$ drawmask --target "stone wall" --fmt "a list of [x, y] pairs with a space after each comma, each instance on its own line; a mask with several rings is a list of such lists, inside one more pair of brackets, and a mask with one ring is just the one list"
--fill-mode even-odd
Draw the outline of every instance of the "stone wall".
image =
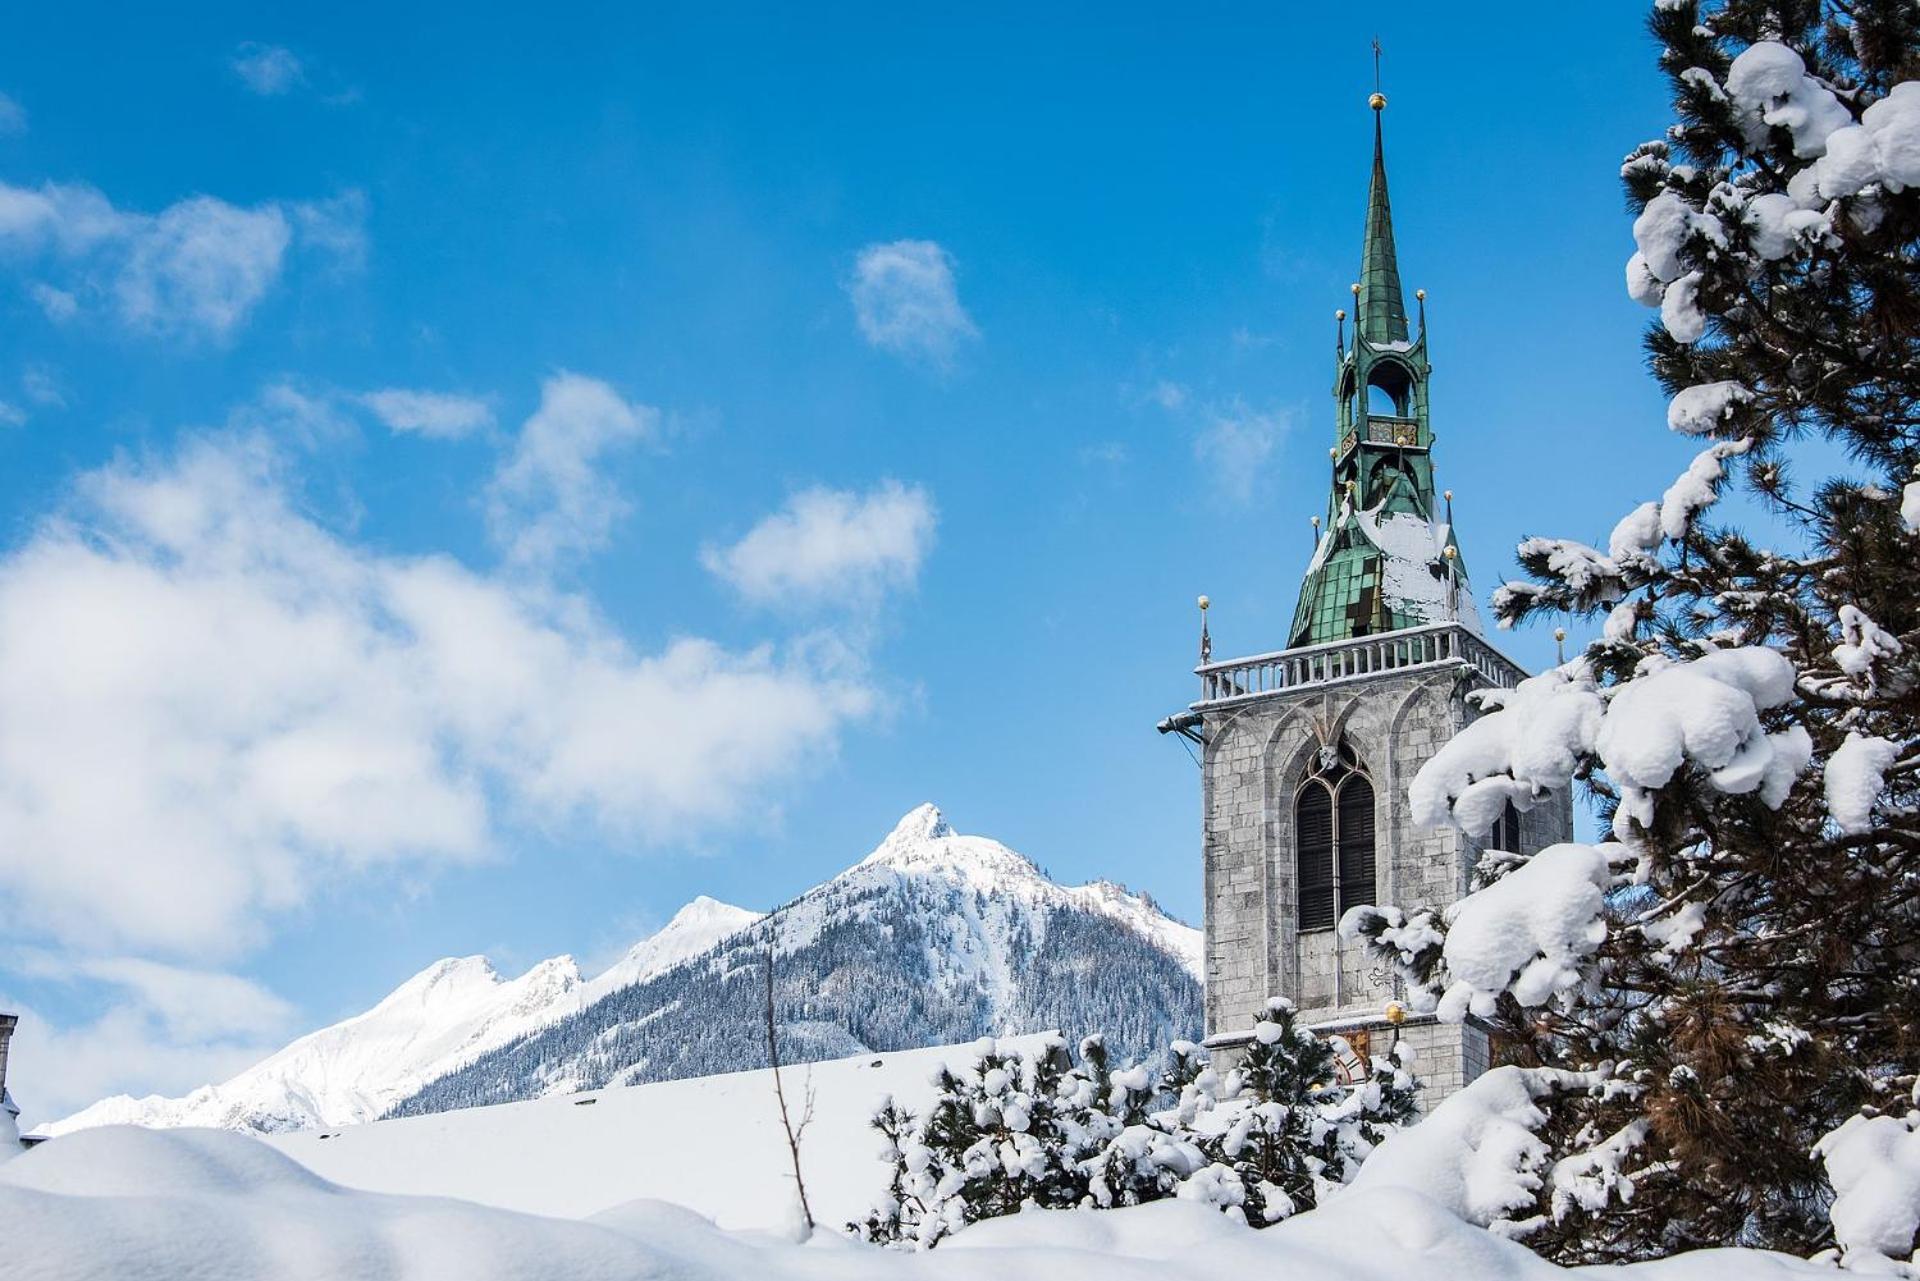
[[[1203, 708], [1207, 740], [1203, 764], [1203, 824], [1207, 1033], [1215, 1042], [1250, 1028], [1270, 994], [1287, 996], [1311, 1025], [1374, 1028], [1374, 1045], [1383, 1047], [1391, 1033], [1379, 1016], [1396, 991], [1388, 971], [1331, 930], [1298, 933], [1294, 856], [1294, 797], [1321, 744], [1345, 736], [1375, 787], [1376, 901], [1409, 909], [1450, 904], [1464, 894], [1481, 846], [1452, 828], [1421, 830], [1409, 815], [1405, 790], [1420, 767], [1476, 714], [1463, 695], [1485, 682], [1469, 668], [1428, 668], [1273, 694], [1226, 706]], [[1428, 1095], [1436, 1102], [1486, 1068], [1485, 1032], [1427, 1023], [1403, 1026], [1403, 1036], [1422, 1057]], [[1527, 851], [1571, 836], [1570, 799], [1562, 794], [1521, 818]]]

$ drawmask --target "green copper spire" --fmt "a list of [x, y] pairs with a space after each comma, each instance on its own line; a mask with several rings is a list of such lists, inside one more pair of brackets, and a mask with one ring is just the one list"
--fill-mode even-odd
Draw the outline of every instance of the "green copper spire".
[[1374, 111], [1374, 152], [1365, 232], [1356, 329], [1375, 344], [1406, 341], [1409, 335], [1407, 318], [1396, 254], [1384, 156], [1381, 118], [1385, 104], [1384, 95], [1376, 92], [1369, 101]]
[[1334, 387], [1336, 413], [1330, 496], [1324, 526], [1303, 582], [1289, 641], [1290, 648], [1327, 643], [1437, 623], [1454, 622], [1479, 630], [1465, 565], [1453, 533], [1450, 497], [1435, 492], [1428, 396], [1429, 376], [1424, 292], [1415, 295], [1421, 300], [1420, 334], [1410, 337], [1393, 238], [1380, 121], [1386, 98], [1376, 90], [1369, 102], [1375, 113], [1374, 152], [1360, 283], [1354, 285], [1355, 322], [1350, 343], [1340, 352]]

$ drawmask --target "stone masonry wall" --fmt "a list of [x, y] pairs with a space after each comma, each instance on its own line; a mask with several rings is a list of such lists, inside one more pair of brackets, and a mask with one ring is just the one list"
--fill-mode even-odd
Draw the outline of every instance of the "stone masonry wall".
[[[1207, 1033], [1210, 1038], [1229, 1038], [1250, 1028], [1269, 995], [1285, 995], [1299, 1005], [1304, 1022], [1326, 1026], [1377, 1027], [1373, 1043], [1383, 1048], [1390, 1036], [1379, 1014], [1395, 993], [1387, 971], [1329, 930], [1300, 934], [1296, 928], [1293, 799], [1321, 743], [1345, 735], [1376, 790], [1376, 901], [1409, 909], [1450, 904], [1464, 894], [1481, 847], [1454, 829], [1420, 830], [1408, 814], [1406, 790], [1416, 771], [1475, 714], [1461, 696], [1481, 682], [1469, 669], [1423, 669], [1273, 695], [1204, 712], [1208, 738], [1202, 769]], [[1418, 1054], [1429, 1100], [1436, 1102], [1485, 1069], [1488, 1050], [1484, 1032], [1423, 1022], [1404, 1026], [1401, 1033]], [[1522, 839], [1528, 852], [1571, 836], [1571, 803], [1563, 793], [1522, 817]]]

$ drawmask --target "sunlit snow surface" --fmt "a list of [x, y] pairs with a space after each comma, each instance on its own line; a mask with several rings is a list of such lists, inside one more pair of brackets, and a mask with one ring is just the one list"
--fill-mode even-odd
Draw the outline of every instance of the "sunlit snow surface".
[[[821, 1233], [802, 1246], [780, 1232], [726, 1232], [691, 1210], [657, 1200], [629, 1200], [583, 1220], [542, 1217], [448, 1198], [353, 1191], [329, 1182], [267, 1143], [231, 1132], [107, 1127], [64, 1136], [0, 1166], [1, 1273], [44, 1281], [343, 1281], [662, 1281], [941, 1278], [960, 1281], [1163, 1281], [1169, 1274], [1342, 1279], [1346, 1281], [1509, 1281], [1565, 1275], [1513, 1243], [1465, 1223], [1419, 1192], [1398, 1188], [1354, 1189], [1272, 1230], [1254, 1232], [1197, 1203], [1176, 1201], [1112, 1211], [1032, 1212], [971, 1227], [927, 1254], [895, 1253]], [[516, 1170], [523, 1200], [573, 1157], [597, 1170], [608, 1195], [642, 1184], [712, 1190], [733, 1184], [729, 1205], [757, 1219], [783, 1219], [786, 1193], [770, 1169], [763, 1113], [715, 1111], [685, 1118], [689, 1128], [704, 1121], [700, 1142], [686, 1142], [687, 1128], [653, 1135], [610, 1111], [594, 1118], [629, 1141], [620, 1159], [613, 1144], [583, 1152], [566, 1103], [544, 1102], [492, 1109], [502, 1146], [529, 1141], [545, 1122], [544, 1158], [516, 1165], [527, 1149], [494, 1158], [498, 1171]], [[1625, 1269], [1598, 1269], [1580, 1275], [1695, 1281], [1833, 1276], [1832, 1270], [1749, 1252], [1719, 1251]], [[826, 1167], [870, 1156], [872, 1145], [819, 1112], [810, 1147]], [[418, 1135], [451, 1118], [434, 1117], [367, 1128]], [[516, 1110], [529, 1121], [518, 1140], [496, 1122]], [[664, 1101], [687, 1082], [628, 1091]], [[394, 1144], [390, 1155], [417, 1158], [431, 1145]]]

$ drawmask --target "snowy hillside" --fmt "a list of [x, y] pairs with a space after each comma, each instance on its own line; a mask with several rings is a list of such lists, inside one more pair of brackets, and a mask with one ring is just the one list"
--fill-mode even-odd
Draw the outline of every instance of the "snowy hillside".
[[[1053, 883], [1029, 860], [991, 839], [957, 835], [931, 805], [912, 811], [865, 860], [779, 911], [785, 1055], [795, 1061], [969, 1041], [976, 1037], [1047, 1029], [1105, 1030], [1121, 1054], [1148, 1053], [1199, 1028], [1200, 933], [1162, 913], [1148, 899], [1106, 882], [1067, 888]], [[605, 1086], [736, 1071], [764, 1064], [757, 980], [766, 931], [759, 914], [701, 897], [600, 976], [586, 980], [571, 956], [550, 958], [513, 980], [501, 977], [482, 956], [441, 961], [415, 976], [367, 1012], [308, 1035], [227, 1081], [178, 1098], [111, 1097], [46, 1128], [53, 1135], [98, 1125], [208, 1126], [268, 1133], [356, 1124], [397, 1110], [407, 1114]]]
[[99, 1125], [204, 1126], [270, 1132], [372, 1120], [398, 1101], [481, 1054], [575, 1012], [618, 989], [646, 979], [700, 953], [759, 918], [757, 914], [701, 896], [599, 977], [586, 981], [570, 955], [545, 960], [514, 980], [503, 979], [483, 956], [441, 960], [410, 979], [371, 1010], [303, 1037], [224, 1083], [203, 1087], [182, 1098], [116, 1096], [45, 1128], [51, 1135]]
[[994, 840], [957, 834], [931, 805], [914, 810], [861, 862], [686, 964], [664, 970], [532, 1035], [485, 1054], [398, 1104], [395, 1114], [406, 1115], [764, 1066], [762, 959], [769, 939], [777, 939], [782, 1054], [791, 1063], [1058, 1028], [1071, 1036], [1103, 1030], [1117, 1058], [1144, 1057], [1200, 1030], [1200, 933], [1166, 916], [1148, 899], [1107, 883], [1065, 888], [1048, 879], [1033, 862]]
[[[742, 1072], [269, 1137], [267, 1142], [330, 1181], [365, 1191], [460, 1198], [505, 1209], [582, 1219], [619, 1203], [646, 1197], [672, 1200], [731, 1228], [779, 1228], [791, 1202], [790, 1168], [768, 1069]], [[931, 1075], [942, 1065], [962, 1071], [980, 1055], [978, 1045], [963, 1045], [856, 1057], [782, 1070], [785, 1086], [796, 1093], [812, 1090], [814, 1117], [802, 1159], [816, 1215], [836, 1224], [864, 1216], [887, 1175], [867, 1123], [887, 1096], [911, 1108], [924, 1108], [935, 1098]], [[726, 1162], [683, 1162], [680, 1154], [702, 1150], [732, 1153]], [[1026, 1055], [1037, 1052], [1040, 1036], [1001, 1043]]]

